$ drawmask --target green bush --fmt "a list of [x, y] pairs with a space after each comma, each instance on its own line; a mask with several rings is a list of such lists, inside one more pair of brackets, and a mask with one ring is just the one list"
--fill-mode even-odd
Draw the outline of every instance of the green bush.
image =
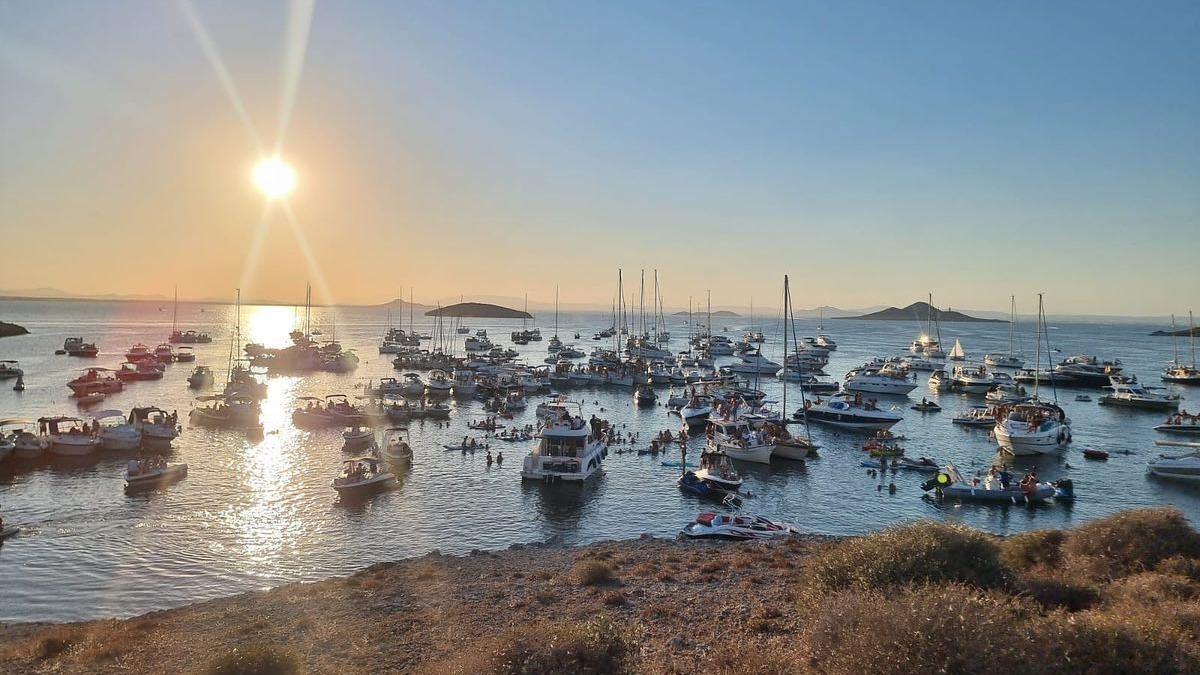
[[817, 551], [806, 563], [807, 578], [818, 587], [830, 590], [854, 588], [863, 589], [885, 589], [930, 582], [956, 582], [986, 589], [1004, 587], [1010, 582], [1010, 573], [1000, 561], [997, 546], [989, 536], [964, 526], [937, 523], [925, 521], [891, 528], [867, 536], [848, 539]]

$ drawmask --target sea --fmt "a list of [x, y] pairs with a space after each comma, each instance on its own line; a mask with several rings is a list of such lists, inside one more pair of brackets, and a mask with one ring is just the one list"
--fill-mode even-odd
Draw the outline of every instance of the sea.
[[[132, 383], [98, 407], [123, 410], [151, 405], [179, 413], [185, 428], [168, 460], [189, 464], [187, 479], [147, 493], [126, 495], [122, 473], [133, 453], [96, 453], [84, 459], [0, 463], [0, 516], [22, 530], [0, 546], [0, 621], [61, 621], [124, 617], [228, 595], [351, 573], [369, 565], [438, 551], [452, 555], [537, 541], [576, 545], [648, 535], [672, 538], [701, 511], [720, 508], [679, 492], [678, 470], [662, 464], [678, 457], [639, 455], [653, 434], [681, 423], [662, 406], [637, 408], [628, 389], [568, 389], [566, 396], [640, 441], [611, 449], [601, 474], [582, 486], [523, 483], [518, 470], [531, 444], [491, 442], [506, 461], [488, 466], [483, 453], [464, 454], [442, 448], [478, 434], [465, 426], [485, 414], [479, 401], [453, 401], [450, 422], [417, 421], [410, 426], [416, 459], [395, 488], [364, 501], [342, 502], [329, 484], [344, 457], [340, 429], [301, 430], [290, 421], [298, 396], [361, 395], [367, 382], [401, 374], [377, 348], [392, 319], [408, 325], [409, 317], [391, 317], [384, 308], [313, 308], [312, 326], [360, 355], [355, 373], [270, 376], [262, 439], [248, 439], [243, 433], [193, 427], [185, 421], [198, 393], [186, 386], [193, 364], [170, 364], [162, 380]], [[904, 472], [872, 476], [861, 465], [863, 436], [815, 426], [810, 430], [820, 455], [803, 463], [742, 464], [746, 510], [790, 521], [806, 532], [847, 536], [917, 519], [961, 523], [1003, 535], [1034, 529], [1070, 527], [1132, 507], [1176, 506], [1194, 523], [1200, 522], [1200, 487], [1146, 476], [1146, 460], [1160, 453], [1153, 428], [1165, 414], [1101, 407], [1096, 401], [1076, 402], [1078, 390], [1042, 388], [1043, 399], [1056, 397], [1073, 421], [1074, 443], [1059, 455], [1017, 459], [1017, 472], [1035, 468], [1043, 480], [1073, 479], [1077, 499], [1036, 506], [938, 503], [921, 490], [924, 475]], [[87, 365], [117, 367], [130, 345], [164, 343], [172, 326], [210, 332], [214, 342], [196, 346], [197, 364], [211, 365], [222, 379], [230, 357], [235, 311], [232, 306], [143, 302], [0, 300], [0, 318], [26, 326], [30, 335], [0, 339], [0, 359], [19, 360], [27, 389], [13, 392], [11, 380], [0, 381], [0, 418], [34, 418], [58, 414], [85, 417], [64, 385]], [[893, 431], [906, 437], [907, 454], [954, 462], [967, 473], [987, 469], [997, 454], [987, 429], [953, 426], [950, 418], [983, 398], [928, 390], [924, 376], [908, 397], [880, 397], [905, 415]], [[1159, 373], [1173, 354], [1172, 338], [1149, 336], [1162, 323], [1051, 321], [1046, 332], [1054, 360], [1079, 352], [1119, 360], [1145, 383], [1159, 385]], [[918, 322], [824, 320], [824, 331], [839, 344], [826, 370], [834, 379], [874, 357], [903, 354], [920, 329]], [[303, 307], [242, 306], [240, 331], [243, 341], [286, 347], [289, 333], [305, 319]], [[1009, 347], [1007, 323], [952, 323], [939, 327], [944, 346], [960, 339], [970, 362]], [[613, 342], [591, 338], [613, 321], [609, 313], [561, 313], [557, 333], [587, 352]], [[500, 346], [515, 348], [526, 363], [542, 365], [548, 341], [513, 347], [508, 337], [520, 320], [464, 319], [471, 332], [482, 329]], [[765, 333], [764, 356], [782, 361], [782, 327], [778, 320], [757, 320], [753, 327]], [[54, 354], [71, 335], [99, 344], [99, 358], [84, 359]], [[686, 350], [689, 318], [669, 315], [670, 349]], [[747, 318], [713, 318], [711, 329], [737, 339], [749, 327]], [[778, 409], [785, 395], [780, 380], [764, 376], [756, 382]], [[1034, 325], [1023, 322], [1017, 326], [1020, 348], [1033, 365]], [[1184, 397], [1184, 409], [1200, 410], [1200, 389], [1163, 385]], [[939, 402], [944, 411], [924, 414], [908, 408], [923, 397]], [[555, 330], [551, 313], [530, 322], [548, 338]], [[1107, 462], [1083, 459], [1087, 446], [1111, 452]], [[535, 399], [512, 423], [535, 424]], [[817, 320], [799, 319], [798, 335], [815, 335]], [[421, 332], [437, 332], [432, 319], [418, 315], [413, 322]], [[788, 414], [801, 403], [794, 386], [787, 391]], [[704, 436], [694, 435], [690, 457], [696, 458]]]

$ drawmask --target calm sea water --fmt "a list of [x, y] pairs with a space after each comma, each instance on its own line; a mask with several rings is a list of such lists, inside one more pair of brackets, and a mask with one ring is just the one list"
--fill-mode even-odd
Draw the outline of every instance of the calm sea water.
[[[571, 545], [647, 534], [671, 537], [701, 509], [711, 508], [677, 491], [676, 472], [649, 456], [610, 453], [603, 475], [583, 488], [522, 484], [518, 472], [527, 444], [498, 444], [507, 462], [488, 468], [483, 456], [444, 451], [441, 444], [462, 439], [468, 419], [484, 415], [478, 402], [459, 402], [448, 426], [414, 422], [415, 461], [398, 488], [356, 505], [340, 504], [329, 484], [343, 456], [339, 429], [304, 431], [291, 426], [290, 412], [298, 395], [357, 394], [367, 380], [396, 374], [388, 357], [376, 353], [388, 316], [380, 309], [317, 310], [314, 324], [358, 352], [363, 361], [356, 373], [271, 378], [264, 407], [265, 439], [254, 443], [237, 433], [186, 427], [170, 461], [189, 463], [187, 480], [149, 494], [128, 497], [122, 489], [126, 455], [99, 454], [79, 461], [0, 465], [0, 514], [25, 530], [0, 548], [0, 620], [68, 620], [131, 615], [248, 590], [348, 573], [374, 563], [438, 550], [449, 554], [554, 539]], [[923, 499], [916, 473], [872, 479], [860, 465], [862, 437], [813, 427], [822, 455], [803, 466], [785, 463], [741, 466], [751, 497], [745, 509], [791, 520], [810, 532], [852, 535], [904, 520], [927, 518], [961, 522], [998, 533], [1070, 526], [1129, 507], [1175, 505], [1198, 523], [1200, 489], [1146, 477], [1160, 413], [1114, 410], [1076, 401], [1070, 390], [1059, 398], [1074, 421], [1075, 445], [1060, 456], [1018, 460], [1018, 468], [1036, 467], [1043, 479], [1073, 478], [1078, 500], [1035, 508], [980, 505], [939, 505]], [[26, 325], [32, 335], [0, 340], [0, 358], [20, 359], [28, 390], [18, 393], [0, 384], [0, 418], [77, 413], [65, 382], [86, 365], [116, 365], [132, 343], [159, 344], [170, 331], [171, 307], [150, 303], [2, 301], [0, 318]], [[922, 382], [909, 398], [932, 397], [946, 410], [923, 416], [898, 399], [906, 417], [894, 430], [908, 436], [909, 455], [927, 455], [972, 469], [987, 465], [996, 451], [985, 430], [956, 428], [950, 417], [979, 399], [928, 391]], [[1050, 345], [1064, 354], [1082, 352], [1123, 359], [1127, 370], [1156, 385], [1162, 364], [1171, 357], [1171, 339], [1146, 335], [1158, 325], [1050, 322]], [[840, 344], [827, 369], [835, 378], [872, 357], [902, 353], [916, 333], [916, 323], [826, 321], [827, 332]], [[584, 408], [644, 437], [679, 423], [662, 408], [636, 409], [627, 390], [587, 389], [570, 393]], [[186, 415], [194, 395], [185, 385], [191, 364], [175, 364], [161, 381], [134, 383], [101, 405], [108, 408], [154, 405]], [[198, 363], [224, 369], [233, 314], [230, 307], [186, 305], [179, 308], [179, 327], [210, 331], [215, 343], [197, 346]], [[283, 346], [297, 316], [291, 307], [243, 307], [243, 338]], [[946, 345], [959, 338], [972, 358], [1007, 348], [1007, 324], [948, 324], [941, 331]], [[563, 314], [559, 332], [590, 351], [592, 333], [611, 322], [607, 314]], [[97, 341], [102, 355], [93, 361], [53, 355], [67, 336]], [[471, 329], [486, 328], [497, 343], [508, 347], [508, 333], [520, 322], [470, 320]], [[778, 324], [766, 323], [766, 354], [779, 362], [782, 348]], [[671, 317], [672, 350], [685, 348], [687, 320]], [[1108, 462], [1085, 461], [1079, 451], [1089, 445], [1117, 452]], [[527, 362], [541, 364], [547, 342], [518, 347]], [[1188, 409], [1200, 408], [1200, 389], [1180, 389]], [[1020, 326], [1026, 355], [1033, 359], [1032, 325]], [[714, 330], [740, 328], [746, 319], [714, 319]], [[766, 378], [760, 385], [775, 400], [782, 392], [780, 382]], [[547, 338], [552, 332], [552, 316], [537, 320]], [[533, 404], [515, 423], [534, 423]], [[800, 322], [800, 335], [813, 334], [814, 322]], [[798, 392], [789, 391], [789, 413], [798, 403]], [[418, 317], [417, 328], [431, 331], [432, 325]]]

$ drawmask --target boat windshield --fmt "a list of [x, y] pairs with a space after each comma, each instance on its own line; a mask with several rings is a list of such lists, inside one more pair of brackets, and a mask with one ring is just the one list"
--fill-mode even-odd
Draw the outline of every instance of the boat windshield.
[[539, 452], [540, 455], [550, 457], [568, 457], [575, 458], [580, 457], [585, 446], [585, 439], [582, 437], [562, 437], [548, 436], [543, 438]]

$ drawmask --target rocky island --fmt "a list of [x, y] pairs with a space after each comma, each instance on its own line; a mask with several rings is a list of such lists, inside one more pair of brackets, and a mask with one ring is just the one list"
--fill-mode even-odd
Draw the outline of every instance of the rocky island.
[[28, 334], [28, 330], [22, 326], [12, 323], [0, 321], [0, 338], [5, 337], [9, 337]]
[[1008, 323], [1006, 320], [974, 317], [950, 309], [942, 310], [935, 307], [931, 307], [927, 302], [920, 301], [903, 308], [891, 307], [859, 316], [841, 317], [831, 317], [832, 319], [849, 320], [911, 321], [916, 320], [923, 321], [932, 314], [934, 320], [942, 322], [975, 322]]

